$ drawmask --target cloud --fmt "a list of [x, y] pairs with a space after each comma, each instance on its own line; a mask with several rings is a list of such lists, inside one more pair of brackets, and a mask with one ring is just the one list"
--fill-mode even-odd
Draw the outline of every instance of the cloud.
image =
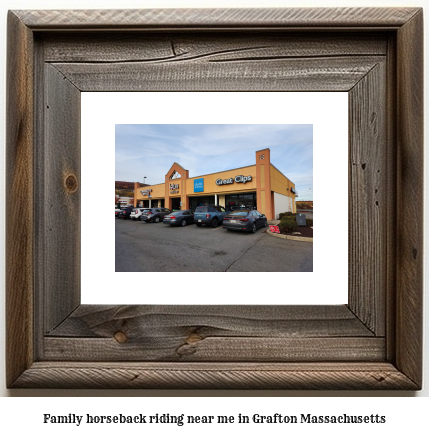
[[312, 183], [313, 171], [313, 125], [248, 124], [250, 125], [230, 124], [219, 125], [211, 124], [167, 125], [153, 124], [151, 125], [116, 125], [116, 180], [133, 181], [142, 181], [145, 175], [147, 183], [162, 183], [165, 175], [173, 163], [177, 162], [190, 171], [192, 177], [255, 164], [255, 151], [270, 147], [272, 163], [287, 177], [294, 183]]

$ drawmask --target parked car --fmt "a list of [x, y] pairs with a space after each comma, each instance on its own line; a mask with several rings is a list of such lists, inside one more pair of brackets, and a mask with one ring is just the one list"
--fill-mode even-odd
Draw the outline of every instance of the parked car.
[[218, 224], [222, 222], [224, 218], [227, 214], [226, 210], [221, 206], [210, 205], [212, 206], [200, 206], [195, 209], [194, 219], [197, 226], [200, 227], [204, 224], [210, 225], [213, 227], [217, 227]]
[[193, 224], [194, 222], [194, 212], [191, 210], [182, 210], [184, 211], [178, 210], [180, 211], [175, 211], [164, 217], [163, 222], [163, 223], [171, 226], [175, 225], [179, 226], [185, 226], [188, 224]]
[[258, 228], [263, 227], [267, 227], [267, 219], [265, 215], [260, 213], [255, 210], [245, 209], [247, 210], [237, 210], [230, 213], [224, 218], [223, 224], [223, 228], [228, 230], [232, 230], [247, 231], [255, 233]]
[[115, 209], [115, 217], [117, 218], [119, 217], [121, 213], [121, 209]]
[[150, 222], [155, 222], [157, 223], [163, 220], [165, 216], [171, 213], [171, 210], [164, 208], [151, 208], [149, 209], [145, 209], [141, 216], [141, 220], [143, 221]]
[[148, 211], [151, 209], [147, 208], [134, 208], [131, 213], [130, 216], [133, 220], [141, 220], [141, 217], [144, 211]]
[[119, 215], [119, 218], [127, 219], [129, 218], [131, 213], [134, 208], [134, 206], [127, 206], [126, 208], [122, 209]]

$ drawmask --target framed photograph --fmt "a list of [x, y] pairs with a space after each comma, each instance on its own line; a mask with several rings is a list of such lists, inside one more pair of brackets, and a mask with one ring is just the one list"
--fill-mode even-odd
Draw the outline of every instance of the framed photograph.
[[[81, 304], [150, 304], [241, 305], [245, 305], [346, 304], [348, 300], [348, 200], [348, 94], [344, 92], [201, 92], [85, 93], [81, 95], [81, 208], [82, 212], [81, 229]], [[142, 180], [146, 175], [149, 186], [137, 189], [137, 202], [148, 208], [157, 204], [173, 209], [182, 202], [182, 209], [203, 207], [205, 202], [236, 210], [244, 198], [272, 223], [273, 215], [293, 210], [292, 198], [296, 195], [285, 189], [286, 176], [295, 184], [300, 200], [313, 196], [318, 206], [316, 214], [320, 229], [332, 226], [332, 204], [324, 200], [323, 189], [309, 190], [314, 186], [330, 186], [335, 192], [335, 232], [345, 236], [333, 239], [332, 232], [318, 232], [316, 244], [301, 234], [312, 227], [298, 227], [290, 240], [274, 237], [261, 226], [253, 234], [245, 230], [226, 231], [223, 221], [216, 226], [193, 221], [184, 228], [168, 224], [168, 216], [157, 224], [155, 214], [110, 220], [98, 208], [93, 216], [87, 212], [94, 208], [94, 200], [101, 206], [111, 203], [109, 184], [122, 185], [124, 180]], [[273, 181], [273, 211], [263, 205], [258, 195], [256, 163], [268, 164], [270, 158], [272, 172], [278, 176]], [[174, 162], [187, 170], [179, 182], [179, 194], [168, 199], [163, 181]], [[338, 274], [330, 277], [323, 293], [319, 290], [334, 261]], [[252, 182], [240, 183], [229, 178], [242, 173], [252, 177]], [[220, 177], [234, 183], [219, 186], [214, 182]], [[103, 165], [94, 165], [103, 155]], [[258, 153], [266, 156], [262, 159], [257, 158]], [[313, 269], [313, 251], [316, 261]], [[287, 282], [286, 290], [280, 285]]]
[[[8, 14], [6, 180], [7, 203], [6, 244], [7, 387], [12, 388], [216, 389], [325, 389], [420, 390], [422, 383], [423, 217], [423, 11], [418, 8], [301, 8], [292, 9], [92, 10], [12, 11]], [[263, 304], [244, 304], [81, 304], [82, 267], [81, 234], [82, 206], [81, 154], [82, 94], [89, 93], [239, 93], [346, 92], [348, 96], [348, 236], [348, 304], [275, 305]], [[338, 274], [333, 263], [319, 292], [326, 292], [330, 275]], [[273, 280], [266, 285], [280, 288], [287, 284]], [[330, 202], [330, 188], [322, 187], [326, 202]]]

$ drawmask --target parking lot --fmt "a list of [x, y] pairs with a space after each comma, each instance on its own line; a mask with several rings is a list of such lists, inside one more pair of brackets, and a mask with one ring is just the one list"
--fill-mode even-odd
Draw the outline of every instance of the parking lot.
[[266, 228], [261, 228], [255, 233], [244, 233], [224, 230], [221, 225], [215, 228], [204, 226], [199, 228], [194, 224], [183, 227], [171, 227], [162, 223], [149, 223], [131, 220], [115, 219], [115, 272], [234, 272], [313, 272], [313, 243], [276, 238], [266, 233]]

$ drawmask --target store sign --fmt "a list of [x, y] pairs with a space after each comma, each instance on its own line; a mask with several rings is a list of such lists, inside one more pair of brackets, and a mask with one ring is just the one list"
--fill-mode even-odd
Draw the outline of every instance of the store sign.
[[194, 192], [204, 192], [204, 178], [194, 179]]
[[179, 193], [179, 191], [180, 185], [178, 184], [171, 183], [169, 184], [170, 190], [170, 194], [175, 194]]
[[252, 181], [252, 177], [249, 175], [250, 176], [246, 176], [238, 175], [240, 176], [236, 176], [234, 180], [235, 180], [236, 183], [244, 183], [244, 184], [249, 181]]
[[218, 185], [223, 185], [237, 183], [243, 183], [245, 184], [247, 182], [252, 181], [252, 177], [250, 175], [248, 176], [238, 175], [233, 178], [225, 179], [217, 179], [215, 183]]
[[149, 195], [149, 193], [153, 190], [149, 189], [147, 190], [142, 190], [140, 191], [143, 196]]
[[269, 229], [271, 233], [280, 233], [279, 227], [278, 226], [270, 225], [269, 224]]

